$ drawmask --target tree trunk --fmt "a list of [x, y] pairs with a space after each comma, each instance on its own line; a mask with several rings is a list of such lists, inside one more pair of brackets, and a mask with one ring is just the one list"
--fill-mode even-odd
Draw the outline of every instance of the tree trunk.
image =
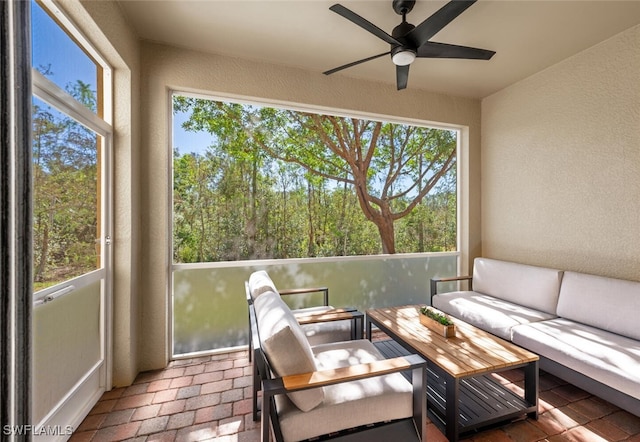
[[395, 238], [394, 223], [392, 213], [388, 205], [383, 203], [379, 216], [375, 216], [373, 220], [377, 227], [381, 238], [383, 253], [386, 254], [395, 254]]
[[42, 242], [40, 258], [36, 268], [34, 280], [37, 282], [44, 282], [45, 278], [46, 263], [47, 259], [49, 244], [49, 234], [48, 223], [45, 223], [42, 236]]
[[257, 158], [254, 158], [251, 163], [251, 171], [249, 199], [249, 219], [246, 228], [248, 256], [252, 259], [256, 259], [256, 237], [258, 229], [257, 200], [257, 196], [258, 190], [257, 186], [258, 176], [258, 162]]
[[308, 237], [307, 256], [311, 257], [315, 256], [315, 242], [316, 242], [314, 225], [313, 216], [313, 193], [312, 184], [310, 180], [308, 180], [307, 185], [307, 199], [308, 221]]

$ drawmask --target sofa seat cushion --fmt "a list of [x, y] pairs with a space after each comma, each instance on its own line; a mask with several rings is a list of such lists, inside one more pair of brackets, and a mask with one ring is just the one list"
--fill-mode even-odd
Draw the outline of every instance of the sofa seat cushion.
[[563, 272], [559, 270], [528, 265], [485, 258], [476, 258], [474, 262], [473, 277], [473, 290], [488, 295], [533, 309], [555, 315]]
[[638, 327], [638, 312], [640, 312], [640, 282], [617, 279], [573, 272], [565, 272], [558, 304], [558, 316], [590, 325], [612, 332], [640, 340], [640, 327]]
[[513, 328], [513, 342], [532, 351], [633, 397], [640, 400], [640, 341], [609, 332], [562, 318], [552, 320], [522, 325]]
[[[324, 387], [325, 397], [323, 402], [311, 411], [303, 412], [296, 407], [284, 396], [277, 396], [277, 404], [279, 419], [285, 442], [304, 440], [348, 428], [380, 422], [412, 417], [412, 385], [399, 373], [392, 374], [338, 384]], [[385, 359], [369, 340], [357, 340], [353, 341], [325, 344], [313, 347], [317, 368], [321, 370], [336, 368]]]
[[511, 340], [511, 329], [517, 325], [546, 320], [557, 317], [551, 314], [530, 308], [494, 297], [473, 291], [459, 291], [439, 294], [433, 297], [432, 302], [434, 307], [461, 320], [493, 334], [507, 340]]
[[[284, 376], [311, 372], [316, 371], [315, 360], [306, 336], [292, 313], [278, 293], [271, 291], [262, 293], [254, 302], [259, 335], [262, 347], [270, 365], [277, 376]], [[291, 400], [302, 410], [307, 411], [315, 407], [323, 401], [324, 395], [322, 388], [318, 388], [289, 394]]]

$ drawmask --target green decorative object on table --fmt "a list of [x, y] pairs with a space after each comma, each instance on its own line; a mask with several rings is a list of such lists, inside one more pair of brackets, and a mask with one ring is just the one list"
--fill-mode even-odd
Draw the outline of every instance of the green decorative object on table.
[[455, 325], [451, 319], [441, 311], [429, 306], [420, 307], [419, 313], [420, 322], [431, 330], [447, 338], [451, 337], [455, 337], [456, 332]]

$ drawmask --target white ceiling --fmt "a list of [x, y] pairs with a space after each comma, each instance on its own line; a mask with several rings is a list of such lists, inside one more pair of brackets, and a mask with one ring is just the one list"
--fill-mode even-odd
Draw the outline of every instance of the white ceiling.
[[[389, 33], [402, 19], [391, 9], [391, 0], [287, 0], [205, 0], [119, 0], [128, 21], [142, 39], [196, 50], [305, 69], [322, 75], [323, 71], [389, 50], [388, 44], [330, 10], [330, 6], [337, 1]], [[430, 40], [493, 50], [497, 53], [490, 61], [433, 59], [418, 59], [411, 65], [408, 87], [403, 93], [417, 88], [460, 96], [482, 98], [594, 45], [622, 31], [640, 23], [640, 0], [533, 0], [479, 0]], [[395, 84], [395, 67], [387, 56], [332, 74]], [[447, 2], [439, 0], [419, 0], [407, 20], [416, 26]]]

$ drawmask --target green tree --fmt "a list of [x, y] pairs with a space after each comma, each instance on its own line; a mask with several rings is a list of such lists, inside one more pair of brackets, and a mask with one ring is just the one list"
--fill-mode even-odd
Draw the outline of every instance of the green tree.
[[[258, 166], [265, 155], [303, 168], [307, 174], [353, 188], [361, 211], [377, 228], [383, 253], [396, 253], [395, 223], [408, 216], [446, 174], [455, 168], [456, 134], [450, 131], [351, 118], [322, 115], [183, 97], [175, 97], [174, 110], [191, 113], [185, 128], [192, 130], [206, 130], [215, 137], [226, 140], [223, 148], [229, 153], [240, 154]], [[308, 245], [310, 253], [314, 252], [317, 233], [311, 231]]]
[[[97, 181], [97, 136], [80, 124], [39, 100], [33, 104], [33, 117], [32, 144], [34, 200], [33, 204], [34, 278], [36, 290], [69, 279], [96, 268], [98, 252], [96, 247], [98, 190]], [[67, 86], [67, 92], [90, 109], [95, 109], [95, 95], [85, 83], [79, 82]]]

